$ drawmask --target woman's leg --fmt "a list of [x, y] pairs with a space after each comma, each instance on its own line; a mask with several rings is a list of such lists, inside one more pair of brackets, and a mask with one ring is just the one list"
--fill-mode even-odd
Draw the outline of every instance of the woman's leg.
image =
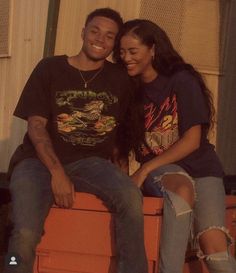
[[[5, 273], [30, 273], [33, 271], [33, 267], [35, 256], [35, 250], [43, 232], [43, 227], [45, 219], [53, 202], [53, 197], [50, 184], [50, 175], [44, 165], [39, 160], [31, 158], [32, 159], [27, 159], [19, 163], [15, 168], [11, 177], [10, 188], [12, 199], [12, 218], [14, 226], [11, 237], [10, 238], [8, 252], [6, 258]], [[10, 261], [15, 261], [12, 266]]]
[[194, 183], [191, 177], [180, 167], [177, 165], [171, 164], [159, 168], [149, 174], [144, 186], [145, 190], [151, 192], [147, 189], [154, 186], [152, 183], [163, 192], [164, 200], [164, 204], [163, 221], [161, 233], [160, 253], [159, 273], [182, 273], [185, 258], [185, 254], [189, 237], [191, 225], [191, 214], [194, 201]]
[[74, 182], [76, 191], [92, 193], [99, 197], [112, 212], [114, 212], [116, 244], [116, 253], [118, 258], [117, 265], [117, 273], [147, 273], [147, 262], [144, 245], [144, 231], [142, 205], [142, 195], [138, 187], [136, 187], [129, 177], [121, 172], [117, 167], [107, 160], [96, 157], [91, 157], [89, 158], [83, 159], [67, 166], [67, 171], [73, 182]]
[[204, 259], [210, 273], [236, 273], [236, 263], [234, 258], [230, 254], [228, 248], [231, 239], [225, 226], [225, 193], [223, 183], [221, 178], [211, 177], [206, 177], [195, 179], [196, 183], [196, 189], [197, 199], [194, 210], [195, 214], [195, 230], [197, 241], [199, 244], [199, 251], [198, 256]]

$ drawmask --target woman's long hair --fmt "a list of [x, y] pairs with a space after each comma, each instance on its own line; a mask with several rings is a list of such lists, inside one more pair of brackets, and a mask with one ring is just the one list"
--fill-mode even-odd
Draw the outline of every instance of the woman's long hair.
[[130, 89], [128, 108], [126, 112], [125, 119], [119, 124], [117, 132], [116, 146], [117, 146], [119, 153], [118, 158], [122, 159], [124, 158], [128, 158], [130, 152], [132, 151], [136, 154], [140, 153], [139, 152], [140, 146], [144, 141], [145, 137], [144, 118], [143, 97], [143, 93], [140, 88], [139, 80], [137, 77], [133, 82], [133, 87], [131, 91]]
[[150, 48], [154, 45], [155, 49], [155, 55], [152, 63], [153, 67], [159, 75], [170, 76], [179, 71], [184, 70], [188, 70], [198, 81], [200, 85], [202, 93], [206, 101], [208, 107], [209, 115], [209, 125], [208, 130], [213, 127], [214, 123], [215, 111], [214, 109], [212, 96], [211, 92], [207, 87], [201, 75], [191, 64], [187, 64], [174, 48], [170, 40], [164, 30], [154, 23], [148, 20], [138, 19], [126, 21], [118, 35], [116, 44], [113, 53], [113, 57], [114, 61], [118, 63], [122, 63], [120, 55], [120, 41], [123, 36], [129, 33], [133, 35], [141, 41], [142, 43]]

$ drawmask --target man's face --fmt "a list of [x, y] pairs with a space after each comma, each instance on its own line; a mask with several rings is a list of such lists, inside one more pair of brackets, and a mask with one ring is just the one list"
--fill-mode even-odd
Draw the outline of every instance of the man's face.
[[109, 56], [112, 51], [114, 46], [115, 38], [118, 32], [118, 26], [116, 22], [106, 17], [96, 16], [91, 20], [83, 30], [82, 35], [83, 43], [82, 50], [89, 59], [95, 61], [99, 61], [103, 60]]

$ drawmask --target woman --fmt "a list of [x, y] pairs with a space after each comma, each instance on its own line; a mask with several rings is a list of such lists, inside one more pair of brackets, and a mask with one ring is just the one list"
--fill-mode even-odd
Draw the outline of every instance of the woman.
[[224, 222], [225, 213], [224, 200], [225, 200], [223, 182], [222, 183], [223, 170], [212, 145], [207, 141], [207, 134], [213, 123], [213, 116], [214, 112], [211, 95], [199, 73], [189, 64], [185, 63], [183, 59], [175, 50], [165, 32], [155, 24], [147, 20], [136, 19], [126, 22], [118, 38], [118, 44], [114, 52], [114, 57], [117, 62], [123, 63], [126, 67], [129, 75], [134, 77], [140, 81], [140, 89], [141, 93], [137, 95], [141, 98], [144, 106], [145, 122], [145, 142], [141, 145], [137, 157], [141, 164], [139, 169], [132, 176], [133, 181], [149, 195], [164, 195], [164, 214], [160, 248], [160, 273], [182, 273], [186, 249], [190, 233], [193, 235], [199, 249], [198, 256], [204, 259], [208, 268], [211, 273], [236, 273], [236, 262], [227, 250], [231, 239]]

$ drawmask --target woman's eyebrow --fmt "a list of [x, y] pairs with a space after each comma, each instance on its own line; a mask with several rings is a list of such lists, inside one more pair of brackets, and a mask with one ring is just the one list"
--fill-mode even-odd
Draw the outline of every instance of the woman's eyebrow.
[[109, 31], [106, 33], [111, 34], [115, 36], [116, 34], [116, 33], [112, 31]]
[[132, 47], [128, 48], [128, 50], [137, 50], [139, 48], [135, 47]]
[[[131, 48], [127, 48], [127, 50], [137, 50], [139, 48], [135, 47], [129, 47]], [[122, 47], [120, 47], [120, 50], [126, 50]]]

